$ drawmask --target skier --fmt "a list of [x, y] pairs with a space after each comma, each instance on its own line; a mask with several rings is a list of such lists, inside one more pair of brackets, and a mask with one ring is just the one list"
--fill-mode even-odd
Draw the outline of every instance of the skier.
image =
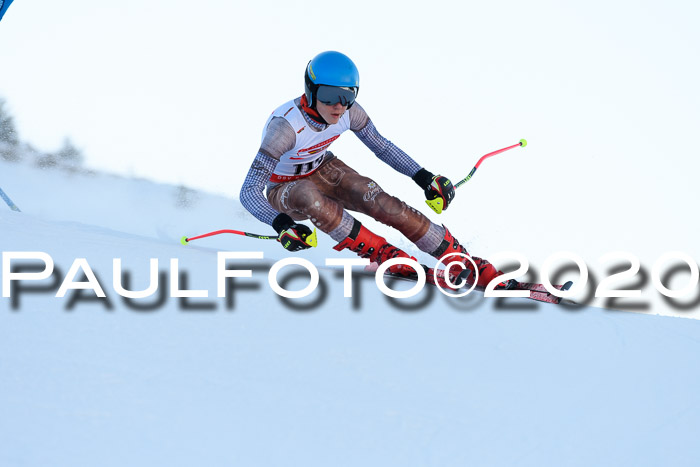
[[[411, 178], [424, 192], [427, 199], [441, 204], [447, 210], [456, 192], [447, 176], [435, 175], [419, 165], [403, 151], [379, 133], [365, 111], [356, 101], [359, 88], [359, 73], [351, 59], [339, 52], [327, 51], [319, 54], [308, 63], [305, 72], [305, 91], [303, 95], [278, 107], [268, 119], [263, 130], [262, 143], [245, 179], [240, 194], [241, 203], [259, 220], [272, 226], [279, 235], [278, 240], [286, 250], [296, 251], [308, 248], [315, 242], [315, 232], [299, 221], [308, 220], [338, 243], [334, 250], [348, 249], [377, 264], [396, 257], [411, 258], [408, 254], [365, 227], [347, 211], [358, 211], [397, 229], [421, 250], [438, 259], [456, 253], [469, 254], [446, 227], [433, 223], [424, 215], [399, 199], [384, 192], [375, 181], [358, 173], [327, 149], [345, 131], [350, 130], [381, 160], [402, 174]], [[471, 256], [479, 271], [477, 285], [483, 287], [501, 274], [488, 261]], [[390, 268], [391, 272], [409, 276], [414, 272], [409, 266], [395, 265]], [[513, 279], [499, 284], [497, 288], [512, 288], [517, 284]], [[454, 257], [449, 260], [461, 259], [465, 267], [473, 272], [473, 264], [465, 258]], [[456, 264], [449, 272], [453, 281], [462, 268]]]

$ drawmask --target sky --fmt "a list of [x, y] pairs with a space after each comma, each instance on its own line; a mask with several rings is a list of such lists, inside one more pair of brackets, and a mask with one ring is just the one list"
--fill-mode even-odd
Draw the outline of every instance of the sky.
[[[16, 0], [0, 24], [0, 93], [15, 118], [21, 139], [43, 150], [57, 149], [67, 136], [85, 153], [88, 167], [193, 187], [235, 198], [259, 145], [263, 125], [272, 109], [302, 93], [305, 63], [322, 50], [339, 50], [352, 57], [360, 71], [360, 101], [381, 133], [431, 171], [458, 180], [466, 176], [481, 155], [527, 138], [528, 146], [489, 159], [458, 193], [452, 208], [439, 217], [429, 213], [433, 222], [444, 223], [483, 254], [504, 249], [522, 252], [539, 265], [550, 251], [573, 250], [591, 263], [607, 252], [625, 249], [641, 257], [646, 270], [667, 250], [679, 250], [700, 259], [695, 201], [700, 193], [694, 178], [700, 167], [695, 135], [700, 125], [699, 57], [700, 33], [694, 22], [700, 9], [696, 2], [593, 1], [580, 4], [548, 1], [522, 2], [365, 2], [320, 4], [316, 2], [136, 1], [111, 2]], [[412, 206], [424, 206], [421, 190], [380, 162], [350, 134], [335, 142], [331, 150], [354, 168], [375, 178], [388, 193], [398, 194]]]
[[[322, 50], [340, 50], [355, 60], [361, 72], [360, 103], [365, 106], [381, 132], [423, 164], [446, 172], [457, 154], [466, 174], [480, 154], [526, 137], [539, 152], [561, 141], [562, 158], [575, 146], [584, 146], [590, 160], [608, 159], [621, 149], [637, 156], [650, 142], [656, 151], [676, 147], [676, 141], [656, 141], [653, 132], [688, 141], [698, 118], [698, 68], [695, 62], [700, 41], [692, 21], [700, 9], [695, 2], [589, 2], [585, 6], [555, 2], [436, 2], [429, 8], [418, 2], [364, 2], [324, 4], [321, 9], [316, 2], [261, 2], [128, 0], [115, 3], [82, 1], [16, 0], [0, 27], [0, 91], [16, 118], [21, 138], [46, 151], [57, 147], [69, 136], [85, 153], [91, 166], [235, 194], [258, 146], [264, 122], [272, 109], [303, 92], [302, 74], [307, 61]], [[372, 154], [348, 155], [361, 161]]]

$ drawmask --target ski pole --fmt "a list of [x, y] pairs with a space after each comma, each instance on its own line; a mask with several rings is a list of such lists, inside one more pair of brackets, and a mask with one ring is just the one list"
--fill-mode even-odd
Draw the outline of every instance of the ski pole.
[[[221, 234], [233, 234], [245, 236], [258, 239], [269, 240], [278, 240], [278, 235], [263, 235], [240, 231], [237, 230], [223, 229], [191, 237], [183, 236], [181, 239], [181, 245], [187, 245], [190, 241]], [[314, 232], [308, 236], [306, 241], [309, 245], [314, 247], [317, 246], [317, 240], [316, 231], [314, 228]]]
[[181, 239], [181, 244], [186, 245], [190, 241], [221, 234], [235, 234], [259, 239], [270, 240], [276, 240], [277, 236], [262, 235], [246, 232], [236, 230], [224, 229], [210, 232], [196, 236], [191, 237], [183, 236]]
[[487, 154], [481, 157], [469, 174], [469, 175], [454, 185], [455, 189], [459, 187], [468, 181], [469, 181], [483, 161], [488, 158], [496, 155], [511, 149], [519, 146], [524, 147], [527, 145], [527, 141], [525, 139], [521, 139], [518, 144], [513, 145]]
[[[471, 179], [477, 169], [485, 159], [519, 146], [526, 146], [528, 142], [524, 139], [520, 139], [519, 143], [487, 154], [481, 157], [477, 163], [466, 178], [463, 179], [454, 185], [455, 189], [459, 187]], [[437, 197], [431, 200], [426, 200], [426, 204], [439, 215], [443, 210], [443, 198]]]
[[5, 193], [0, 187], [0, 196], [12, 210], [19, 212], [21, 212], [20, 210]]

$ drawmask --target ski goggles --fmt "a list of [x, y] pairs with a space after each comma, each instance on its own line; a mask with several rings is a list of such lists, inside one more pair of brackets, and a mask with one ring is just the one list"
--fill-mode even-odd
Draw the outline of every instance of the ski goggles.
[[317, 91], [317, 101], [322, 102], [323, 104], [331, 106], [339, 103], [344, 106], [349, 106], [353, 104], [357, 94], [357, 87], [337, 87], [333, 86], [319, 85]]

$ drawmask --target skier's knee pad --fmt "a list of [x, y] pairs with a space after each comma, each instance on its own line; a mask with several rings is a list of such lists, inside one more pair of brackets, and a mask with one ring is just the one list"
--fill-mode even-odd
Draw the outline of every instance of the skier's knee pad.
[[371, 209], [375, 217], [379, 219], [380, 218], [390, 219], [394, 217], [399, 216], [406, 210], [407, 205], [399, 199], [384, 192], [380, 192], [374, 199], [373, 205]]
[[328, 232], [337, 226], [342, 217], [343, 208], [338, 202], [324, 195], [313, 182], [305, 180], [300, 180], [289, 184], [280, 195], [280, 203], [286, 210], [301, 214], [312, 221], [317, 227], [325, 232]]
[[370, 215], [378, 221], [395, 228], [400, 231], [410, 240], [415, 242], [423, 236], [429, 228], [430, 222], [428, 218], [399, 199], [386, 193], [382, 192], [375, 199], [375, 203], [372, 207]]
[[300, 212], [304, 212], [322, 199], [323, 195], [314, 184], [307, 180], [299, 180], [289, 183], [283, 187], [279, 195], [280, 203], [284, 208]]

